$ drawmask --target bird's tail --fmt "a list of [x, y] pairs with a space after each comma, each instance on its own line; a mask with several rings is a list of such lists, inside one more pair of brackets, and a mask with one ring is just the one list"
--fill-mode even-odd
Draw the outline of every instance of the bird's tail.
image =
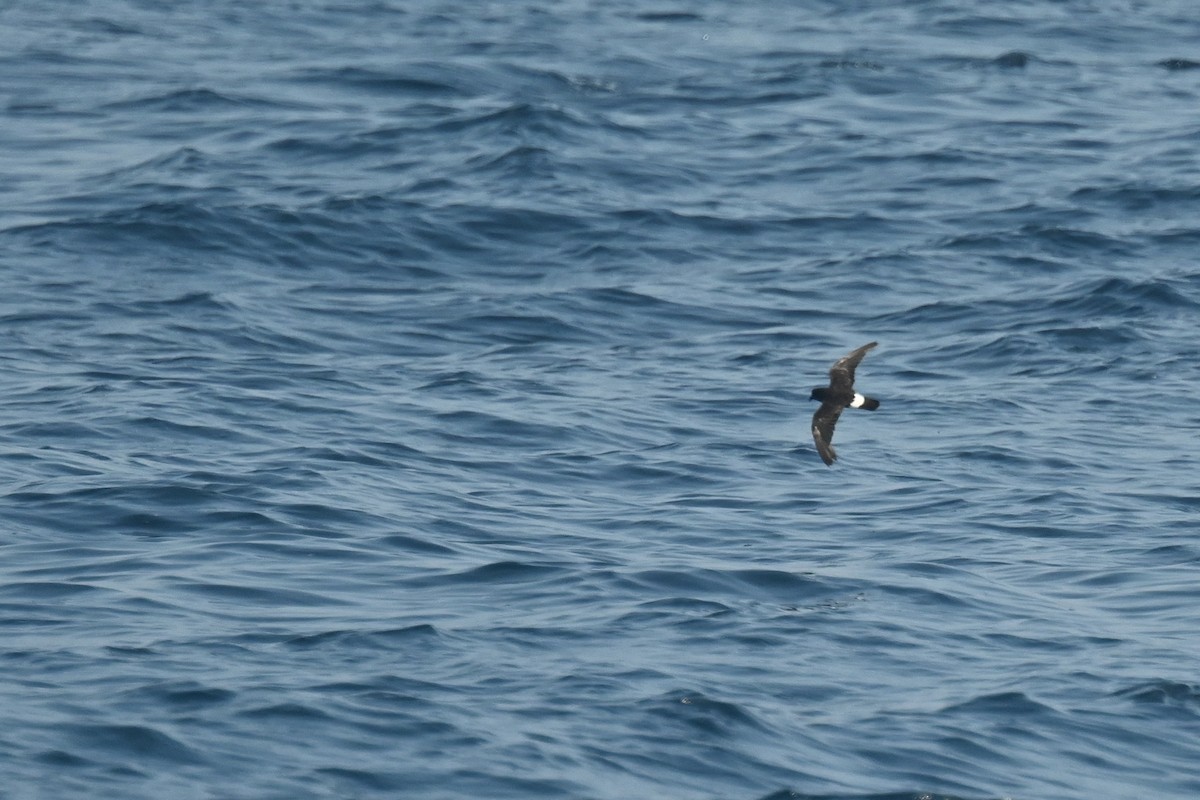
[[851, 408], [863, 409], [872, 411], [877, 409], [880, 405], [880, 401], [876, 399], [861, 395], [856, 393], [850, 405]]

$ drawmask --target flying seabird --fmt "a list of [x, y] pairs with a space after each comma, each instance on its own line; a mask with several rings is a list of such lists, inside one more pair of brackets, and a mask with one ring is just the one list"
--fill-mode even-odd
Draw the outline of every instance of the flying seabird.
[[831, 443], [837, 420], [845, 407], [875, 410], [881, 403], [877, 400], [855, 392], [853, 386], [856, 368], [868, 351], [877, 346], [878, 342], [871, 342], [856, 349], [836, 362], [830, 370], [830, 386], [813, 388], [810, 399], [820, 401], [821, 405], [814, 415], [812, 421], [812, 433], [819, 454], [826, 465], [832, 465], [837, 457]]

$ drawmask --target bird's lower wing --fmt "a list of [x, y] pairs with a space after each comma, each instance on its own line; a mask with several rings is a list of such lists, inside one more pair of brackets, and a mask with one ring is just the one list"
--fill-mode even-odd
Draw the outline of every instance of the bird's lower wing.
[[836, 423], [843, 407], [823, 404], [813, 416], [812, 425], [812, 434], [819, 454], [826, 465], [832, 465], [837, 457], [831, 443]]

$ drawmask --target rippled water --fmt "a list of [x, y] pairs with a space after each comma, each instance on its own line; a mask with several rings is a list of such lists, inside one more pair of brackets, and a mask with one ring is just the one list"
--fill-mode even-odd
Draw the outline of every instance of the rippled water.
[[[2, 328], [0, 611], [0, 798], [703, 798], [867, 800], [1200, 797], [1200, 480], [1196, 475], [1200, 213], [1200, 53], [1192, 4], [1117, 2], [752, 3], [728, 8], [618, 2], [174, 4], [101, 0], [0, 8], [5, 84], [0, 100], [0, 321]], [[831, 469], [811, 444], [809, 392], [848, 349], [877, 339], [857, 382], [882, 408], [842, 415]]]

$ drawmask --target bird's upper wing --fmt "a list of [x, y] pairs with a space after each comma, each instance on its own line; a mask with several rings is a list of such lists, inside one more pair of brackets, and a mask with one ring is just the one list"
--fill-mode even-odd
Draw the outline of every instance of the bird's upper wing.
[[812, 425], [812, 433], [819, 455], [827, 465], [832, 465], [837, 456], [831, 444], [836, 423], [844, 406], [826, 402], [821, 405], [813, 416]]
[[[873, 341], [858, 348], [836, 362], [830, 370], [830, 386], [835, 389], [848, 391], [852, 389], [856, 368], [870, 349], [876, 347], [878, 343]], [[836, 413], [832, 419], [836, 420]]]

